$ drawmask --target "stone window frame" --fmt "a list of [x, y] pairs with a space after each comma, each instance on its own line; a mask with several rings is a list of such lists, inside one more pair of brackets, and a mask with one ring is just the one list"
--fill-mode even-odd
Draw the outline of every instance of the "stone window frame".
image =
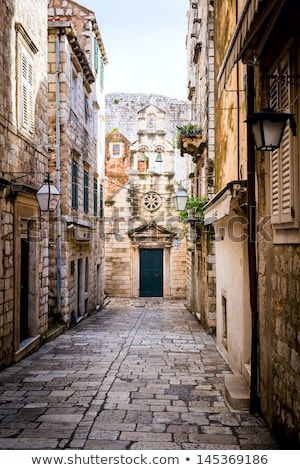
[[[121, 158], [123, 155], [123, 143], [119, 141], [113, 141], [115, 142], [110, 142], [110, 156], [113, 158]], [[114, 151], [117, 149], [118, 146], [118, 152]]]

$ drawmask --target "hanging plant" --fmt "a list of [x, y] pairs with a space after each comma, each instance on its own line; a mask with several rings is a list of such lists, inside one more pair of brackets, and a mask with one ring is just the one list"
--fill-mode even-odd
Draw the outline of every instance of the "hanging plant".
[[203, 225], [204, 221], [204, 209], [207, 203], [207, 201], [206, 197], [196, 197], [192, 196], [188, 198], [185, 210], [180, 212], [179, 215], [180, 220], [185, 223], [192, 221], [198, 224], [199, 224]]
[[192, 123], [188, 123], [182, 126], [176, 126], [176, 127], [178, 130], [178, 134], [183, 135], [189, 136], [202, 135], [202, 130], [201, 126]]
[[202, 137], [202, 130], [201, 126], [192, 123], [188, 123], [182, 126], [177, 126], [177, 146], [180, 150], [182, 156], [184, 153], [188, 153], [192, 155], [196, 154], [198, 150], [201, 143]]

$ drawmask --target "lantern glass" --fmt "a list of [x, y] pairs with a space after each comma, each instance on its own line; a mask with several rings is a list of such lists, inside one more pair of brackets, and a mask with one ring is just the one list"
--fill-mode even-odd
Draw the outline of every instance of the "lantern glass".
[[58, 190], [51, 180], [45, 180], [44, 184], [41, 187], [38, 191], [36, 195], [39, 205], [41, 211], [47, 211], [51, 212], [55, 211], [58, 203], [60, 199], [60, 194]]
[[265, 119], [252, 124], [252, 129], [256, 146], [258, 150], [267, 151], [271, 151], [279, 148], [282, 137], [286, 124], [286, 120], [276, 121], [272, 121], [268, 119]]
[[186, 190], [181, 186], [180, 185], [177, 191], [174, 195], [173, 197], [175, 205], [175, 207], [177, 211], [181, 211], [185, 210], [188, 197]]
[[290, 123], [290, 127], [294, 136], [296, 135], [296, 124], [292, 114], [279, 112], [273, 110], [269, 108], [264, 108], [261, 112], [255, 113], [246, 120], [251, 125], [256, 147], [258, 150], [267, 151], [272, 151], [280, 147], [281, 142], [286, 124], [289, 119]]

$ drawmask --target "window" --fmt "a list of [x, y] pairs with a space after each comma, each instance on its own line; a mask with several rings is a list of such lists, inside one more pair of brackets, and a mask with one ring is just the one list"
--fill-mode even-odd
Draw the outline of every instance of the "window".
[[104, 84], [104, 62], [102, 56], [100, 59], [100, 85], [103, 90]]
[[222, 289], [221, 301], [222, 307], [222, 343], [226, 350], [228, 349], [228, 339], [227, 334], [228, 330], [227, 325], [228, 318], [227, 313], [227, 293]]
[[93, 135], [94, 139], [98, 140], [98, 133], [99, 125], [98, 127], [99, 114], [98, 105], [97, 107], [94, 103], [93, 114]]
[[77, 107], [78, 87], [78, 78], [77, 73], [74, 68], [72, 68], [71, 87], [71, 104], [73, 111], [76, 111]]
[[77, 161], [73, 159], [72, 164], [72, 208], [76, 210], [78, 209], [78, 165]]
[[89, 177], [88, 172], [86, 169], [84, 172], [84, 212], [87, 213], [88, 213], [89, 209]]
[[18, 95], [19, 99], [18, 104], [18, 109], [19, 125], [21, 129], [31, 136], [34, 134], [34, 55], [37, 51], [37, 49], [30, 39], [28, 35], [21, 25], [17, 23], [18, 42], [17, 40], [18, 48]]
[[114, 141], [109, 143], [109, 151], [110, 157], [115, 158], [119, 158], [123, 156], [124, 152], [124, 143], [122, 142], [118, 142]]
[[[85, 261], [85, 292], [88, 293], [89, 289], [89, 258], [87, 257]], [[87, 308], [86, 311], [87, 313]]]
[[154, 211], [158, 209], [160, 207], [161, 203], [161, 199], [159, 195], [157, 193], [153, 192], [148, 192], [143, 198], [143, 205], [145, 208], [146, 209], [150, 211]]
[[112, 147], [112, 151], [113, 157], [119, 157], [121, 152], [121, 148], [119, 143], [113, 143]]
[[93, 188], [94, 200], [93, 198], [94, 210], [93, 212], [95, 217], [96, 216], [98, 215], [98, 185], [97, 178], [94, 178]]
[[86, 94], [85, 97], [84, 105], [85, 115], [85, 123], [87, 124], [92, 117], [93, 116], [91, 106], [89, 100], [89, 98]]
[[104, 191], [103, 186], [104, 185], [100, 184], [100, 202], [99, 215], [101, 219], [104, 217]]
[[[294, 139], [288, 124], [285, 128], [280, 148], [272, 152], [270, 160], [271, 170], [271, 201], [272, 223], [276, 226], [281, 225], [281, 228], [291, 228], [295, 227], [296, 220], [295, 216], [296, 192], [297, 185], [295, 177], [297, 172]], [[295, 73], [291, 66], [290, 54], [285, 56], [272, 73], [272, 77], [270, 83], [270, 104], [273, 109], [284, 112], [293, 113], [291, 106], [293, 102], [293, 82], [287, 78]]]
[[99, 52], [98, 43], [96, 38], [94, 38], [94, 68], [97, 74], [98, 71], [99, 65]]

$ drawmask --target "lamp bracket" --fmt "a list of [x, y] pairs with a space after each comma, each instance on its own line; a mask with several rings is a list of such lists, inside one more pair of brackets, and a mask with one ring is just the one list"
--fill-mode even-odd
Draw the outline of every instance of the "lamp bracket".
[[290, 80], [296, 79], [294, 80], [300, 80], [300, 75], [296, 75], [280, 74], [275, 74], [277, 75], [270, 74], [272, 75], [267, 75], [267, 78], [270, 79], [274, 79], [277, 81], [285, 81], [292, 85], [300, 87], [300, 83], [296, 83]]

